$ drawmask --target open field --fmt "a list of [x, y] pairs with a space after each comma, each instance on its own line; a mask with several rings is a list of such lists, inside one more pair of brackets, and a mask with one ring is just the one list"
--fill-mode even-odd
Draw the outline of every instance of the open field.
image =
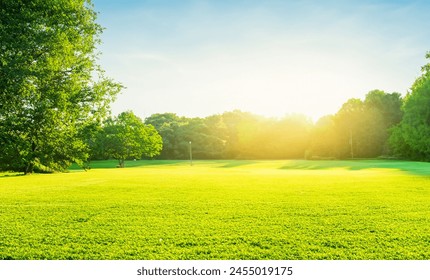
[[36, 174], [22, 177], [7, 173], [0, 174], [0, 259], [430, 259], [430, 163], [391, 161], [198, 161], [191, 167], [186, 161], [146, 161], [126, 162], [126, 169], [108, 168], [117, 164], [113, 161], [95, 163], [94, 168], [87, 172], [75, 169], [63, 174]]

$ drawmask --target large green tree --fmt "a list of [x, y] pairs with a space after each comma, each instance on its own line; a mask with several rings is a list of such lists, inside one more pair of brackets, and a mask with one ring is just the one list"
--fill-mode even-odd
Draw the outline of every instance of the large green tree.
[[352, 158], [356, 157], [363, 158], [375, 157], [388, 154], [387, 143], [390, 128], [395, 125], [401, 120], [402, 116], [401, 105], [402, 107], [402, 100], [399, 93], [386, 93], [380, 90], [373, 90], [368, 93], [363, 101], [359, 99], [351, 99], [345, 102], [334, 118], [337, 142], [336, 147], [336, 153], [339, 158]]
[[[412, 159], [425, 160], [430, 160], [430, 62], [422, 68], [422, 74], [413, 84], [410, 91], [405, 98], [403, 110], [404, 114], [403, 118], [399, 125], [394, 128], [390, 140], [391, 146], [397, 155]], [[430, 51], [425, 57], [430, 60]]]
[[161, 137], [152, 125], [145, 125], [142, 120], [130, 111], [120, 113], [117, 117], [107, 119], [101, 136], [103, 137], [102, 142], [104, 146], [104, 149], [109, 156], [118, 160], [120, 167], [124, 167], [124, 161], [127, 159], [139, 159], [143, 157], [153, 157], [161, 153], [163, 141]]
[[64, 170], [72, 162], [82, 163], [88, 157], [88, 148], [81, 136], [87, 125], [99, 121], [107, 111], [109, 104], [120, 89], [120, 85], [105, 77], [102, 71], [97, 64], [97, 53], [96, 49], [102, 29], [100, 25], [95, 22], [96, 14], [90, 1], [80, 0], [1, 0], [0, 6], [0, 168], [21, 171], [28, 173], [34, 170]]

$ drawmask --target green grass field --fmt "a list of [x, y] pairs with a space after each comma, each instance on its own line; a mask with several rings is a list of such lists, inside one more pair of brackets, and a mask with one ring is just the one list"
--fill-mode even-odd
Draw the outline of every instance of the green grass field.
[[304, 259], [430, 259], [430, 163], [376, 161], [198, 161], [191, 167], [186, 161], [145, 161], [127, 162], [124, 169], [115, 168], [116, 161], [94, 162], [93, 167], [88, 173], [73, 167], [68, 174], [36, 174], [24, 176], [8, 173], [0, 173], [0, 259]]

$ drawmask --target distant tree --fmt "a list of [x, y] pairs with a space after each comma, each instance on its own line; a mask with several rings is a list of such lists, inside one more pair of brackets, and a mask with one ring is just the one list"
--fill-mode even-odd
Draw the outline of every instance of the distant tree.
[[161, 114], [154, 114], [145, 119], [145, 123], [153, 125], [163, 138], [163, 149], [158, 158], [167, 159], [185, 159], [189, 157], [189, 142], [192, 141], [193, 151], [193, 157], [197, 159], [205, 159], [224, 158], [224, 153], [223, 124], [222, 119], [219, 115], [215, 115], [204, 118], [193, 118], [179, 117], [175, 114], [171, 113], [165, 113]]
[[87, 125], [104, 116], [110, 103], [121, 87], [104, 76], [103, 72], [96, 63], [97, 56], [96, 46], [103, 28], [95, 22], [96, 16], [90, 1], [78, 0], [41, 0], [29, 1], [1, 0], [0, 6], [0, 168], [28, 173], [35, 171], [63, 171], [73, 162], [83, 163], [88, 156], [88, 146], [82, 138], [82, 131]]
[[[413, 84], [410, 91], [405, 98], [403, 110], [404, 114], [403, 118], [399, 125], [394, 128], [390, 141], [391, 146], [398, 155], [414, 159], [425, 160], [430, 160], [430, 75], [430, 62], [422, 68], [422, 74]], [[425, 57], [430, 60], [430, 51]]]
[[188, 149], [189, 141], [192, 141], [193, 157], [197, 159], [206, 159], [223, 158], [224, 142], [220, 137], [223, 137], [215, 132], [219, 129], [217, 126], [216, 117], [212, 116], [213, 117], [201, 118], [194, 118], [188, 119], [188, 123], [181, 127], [181, 132], [180, 137], [182, 145], [181, 148], [182, 154], [184, 154], [186, 159], [188, 156]]
[[311, 121], [306, 117], [299, 115], [289, 115], [281, 119], [267, 118], [249, 113], [238, 111], [227, 112], [222, 115], [224, 126], [223, 130], [226, 131], [225, 143], [226, 158], [259, 159], [303, 158], [309, 142], [310, 132], [312, 125]]
[[103, 131], [103, 147], [107, 154], [119, 161], [119, 166], [124, 168], [124, 161], [127, 159], [139, 159], [143, 157], [153, 157], [159, 154], [162, 149], [162, 139], [161, 137], [152, 125], [145, 125], [141, 119], [133, 114], [131, 111], [120, 113], [116, 118], [109, 118], [105, 123]]
[[337, 135], [337, 150], [339, 158], [352, 158], [361, 156], [360, 152], [361, 150], [360, 144], [362, 143], [362, 130], [364, 126], [363, 121], [364, 123], [364, 106], [363, 102], [359, 99], [353, 98], [344, 103], [341, 108], [337, 113], [334, 118], [336, 127]]
[[[259, 117], [253, 122], [247, 123], [247, 135], [249, 136], [242, 143], [248, 153], [246, 157], [249, 158], [272, 159], [290, 159], [305, 158], [305, 152], [309, 145], [312, 123], [309, 118], [302, 115], [292, 114], [279, 119], [275, 118], [267, 118]], [[245, 138], [240, 137], [244, 140]]]
[[145, 124], [154, 126], [163, 139], [163, 146], [162, 150], [160, 154], [157, 158], [164, 159], [183, 159], [184, 157], [182, 149], [178, 148], [184, 146], [180, 143], [187, 140], [183, 140], [181, 136], [181, 127], [187, 124], [188, 120], [184, 117], [180, 117], [173, 113], [163, 113], [161, 114], [154, 114], [149, 117], [145, 119]]
[[311, 138], [307, 157], [308, 159], [317, 158], [333, 158], [337, 157], [337, 146], [336, 129], [334, 117], [333, 115], [328, 115], [320, 118], [315, 124], [312, 128], [310, 138]]
[[222, 115], [213, 115], [205, 118], [204, 123], [205, 131], [208, 136], [207, 137], [205, 147], [205, 157], [213, 159], [220, 158], [226, 158], [225, 151], [225, 147], [227, 140], [227, 131], [226, 126], [222, 117]]
[[248, 112], [243, 112], [239, 110], [235, 110], [230, 112], [226, 112], [221, 115], [224, 124], [225, 130], [225, 134], [222, 138], [224, 139], [225, 143], [225, 157], [231, 159], [249, 157], [249, 147], [246, 147], [247, 143], [252, 139], [253, 128], [252, 127], [254, 124], [254, 130], [258, 129], [257, 125], [259, 117], [255, 115]]
[[365, 127], [364, 134], [365, 142], [362, 144], [366, 144], [365, 151], [365, 155], [369, 157], [375, 157], [383, 154], [387, 156], [390, 152], [388, 148], [389, 129], [400, 122], [403, 114], [401, 109], [402, 105], [402, 99], [400, 93], [392, 93], [390, 94], [380, 90], [373, 90], [366, 95], [364, 102], [365, 109], [364, 122]]
[[101, 121], [92, 121], [94, 122], [89, 122], [86, 126], [81, 129], [79, 138], [84, 140], [84, 144], [85, 143], [88, 150], [89, 155], [86, 161], [82, 167], [85, 168], [89, 167], [91, 160], [96, 159], [107, 159], [103, 152], [103, 128]]
[[334, 117], [337, 134], [337, 146], [338, 156], [342, 158], [354, 157], [369, 158], [378, 156], [389, 153], [388, 146], [389, 130], [401, 120], [402, 116], [401, 105], [402, 107], [402, 99], [399, 93], [386, 93], [380, 90], [373, 90], [368, 93], [363, 101], [359, 99], [351, 99], [346, 102]]
[[298, 114], [288, 115], [276, 122], [272, 133], [273, 137], [272, 136], [271, 154], [272, 154], [271, 158], [288, 158], [293, 159], [302, 158], [306, 157], [305, 153], [310, 144], [311, 137], [311, 133], [313, 125], [312, 121], [306, 116]]
[[365, 98], [364, 104], [367, 109], [374, 109], [380, 112], [382, 116], [384, 126], [388, 128], [399, 123], [403, 116], [402, 108], [403, 100], [400, 93], [395, 92], [390, 94], [380, 90], [373, 90], [368, 93]]

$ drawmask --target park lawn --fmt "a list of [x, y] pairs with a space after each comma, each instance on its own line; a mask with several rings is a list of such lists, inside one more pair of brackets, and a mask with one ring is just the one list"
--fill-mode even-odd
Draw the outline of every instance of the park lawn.
[[191, 167], [187, 161], [143, 161], [127, 162], [125, 169], [115, 168], [115, 161], [95, 162], [87, 173], [74, 167], [69, 173], [21, 175], [7, 173], [0, 174], [0, 259], [293, 259], [307, 260], [325, 259], [430, 259], [430, 163], [391, 161], [285, 161], [196, 161]]

